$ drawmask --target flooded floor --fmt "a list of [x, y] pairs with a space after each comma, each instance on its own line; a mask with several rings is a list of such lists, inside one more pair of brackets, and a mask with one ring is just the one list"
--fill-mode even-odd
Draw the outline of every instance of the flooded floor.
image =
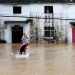
[[30, 44], [32, 45], [28, 46], [27, 50], [27, 53], [30, 53], [30, 56], [25, 58], [16, 58], [15, 56], [18, 51], [19, 53], [19, 49], [20, 48], [16, 49], [19, 45], [20, 44], [0, 44], [0, 75], [75, 75], [75, 45], [73, 44], [74, 45], [70, 44]]

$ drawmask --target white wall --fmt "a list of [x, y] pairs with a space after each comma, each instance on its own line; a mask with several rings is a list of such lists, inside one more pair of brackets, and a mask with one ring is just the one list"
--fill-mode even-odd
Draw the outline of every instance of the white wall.
[[[7, 42], [8, 43], [12, 43], [12, 32], [11, 28], [14, 27], [15, 23], [11, 24], [9, 24], [11, 23], [7, 24], [7, 29], [5, 29], [5, 39]], [[30, 33], [27, 32], [29, 32], [30, 28], [30, 24], [26, 24], [23, 23], [19, 24], [21, 28], [22, 27], [23, 27], [23, 31], [24, 33], [28, 33], [28, 36], [27, 34], [28, 38]]]
[[[44, 6], [53, 6], [54, 17], [59, 18], [62, 16], [62, 18], [74, 18], [75, 16], [75, 9], [74, 11], [75, 5], [61, 4], [56, 4], [50, 3], [52, 4], [33, 4], [23, 5], [19, 5], [18, 6], [22, 6], [22, 13], [20, 14], [13, 14], [13, 7], [14, 5], [0, 5], [0, 16], [2, 15], [6, 16], [4, 15], [13, 16], [30, 16], [30, 12], [31, 14], [32, 12], [33, 16], [39, 15], [40, 17], [44, 17]], [[1, 18], [1, 24], [4, 25], [4, 21], [25, 21], [26, 19], [27, 18], [15, 17], [0, 17]], [[7, 43], [11, 43], [11, 37], [10, 39], [11, 35], [10, 37], [11, 32], [10, 34], [11, 28], [10, 24], [9, 26], [8, 24], [7, 29], [5, 29], [5, 41], [6, 39]], [[67, 25], [69, 32], [68, 30], [68, 35], [70, 42], [69, 40], [70, 44], [72, 40], [72, 34], [71, 36], [72, 31], [70, 26], [69, 23], [69, 22], [73, 22], [70, 20], [68, 22], [67, 20]], [[43, 33], [44, 21], [45, 20], [41, 19], [39, 20], [40, 24], [41, 25], [39, 25], [42, 31], [42, 36], [44, 32]], [[27, 33], [28, 32], [30, 28], [30, 24], [26, 24], [28, 25], [24, 25], [23, 28], [24, 31], [22, 31]], [[59, 20], [55, 20], [55, 24], [57, 21], [60, 26], [60, 21]], [[63, 20], [62, 22], [64, 22]], [[18, 5], [15, 5], [16, 6]], [[26, 28], [28, 29], [25, 29]], [[29, 34], [28, 35], [29, 37]]]

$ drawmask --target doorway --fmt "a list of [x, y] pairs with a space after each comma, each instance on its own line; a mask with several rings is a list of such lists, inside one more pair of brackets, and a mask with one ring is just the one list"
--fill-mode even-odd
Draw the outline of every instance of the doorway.
[[12, 28], [12, 43], [20, 43], [21, 42], [21, 38], [23, 34], [23, 27], [17, 27], [19, 28], [13, 27]]
[[72, 43], [75, 43], [75, 27], [73, 27], [72, 30]]

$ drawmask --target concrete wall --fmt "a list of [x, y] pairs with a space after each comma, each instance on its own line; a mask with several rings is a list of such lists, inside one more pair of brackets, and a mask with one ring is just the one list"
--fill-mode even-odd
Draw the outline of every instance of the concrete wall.
[[[21, 5], [0, 5], [0, 16], [3, 16], [1, 15], [6, 16], [30, 16], [30, 12], [32, 15], [33, 16], [39, 15], [37, 16], [41, 17], [45, 17], [44, 10], [44, 6], [53, 6], [53, 10], [54, 16], [56, 18], [74, 18], [75, 14], [75, 9], [74, 11], [75, 6], [73, 3], [72, 5], [66, 4], [56, 4], [50, 3], [52, 4], [35, 4]], [[67, 28], [67, 31], [69, 43], [72, 43], [72, 30], [70, 26], [69, 22], [73, 22], [71, 21], [75, 22], [72, 20], [61, 20], [63, 21], [60, 20], [54, 19], [54, 24], [55, 28], [57, 26], [59, 26], [60, 31], [61, 29], [60, 28], [62, 24], [62, 26], [64, 31], [62, 32], [66, 31]], [[0, 17], [1, 21], [1, 25], [4, 25], [4, 21], [24, 21], [28, 18], [14, 17]], [[11, 26], [14, 26], [10, 24], [10, 26], [8, 23], [7, 28], [8, 29], [4, 29], [5, 37], [4, 35], [4, 39], [8, 42], [6, 43], [13, 43], [11, 41], [12, 35], [9, 34], [11, 34], [10, 30], [11, 32]], [[41, 35], [40, 33], [41, 36], [39, 37], [43, 37], [44, 33], [43, 27], [45, 26], [44, 23], [44, 19], [39, 19], [39, 28], [41, 31]], [[13, 14], [13, 6], [21, 6], [22, 8], [22, 13], [20, 14]], [[30, 29], [30, 23], [26, 24], [28, 25], [22, 25], [23, 27], [23, 31], [27, 33]], [[35, 23], [36, 20], [37, 19], [33, 19]], [[30, 36], [30, 34], [27, 35]], [[43, 41], [43, 38], [42, 39]]]

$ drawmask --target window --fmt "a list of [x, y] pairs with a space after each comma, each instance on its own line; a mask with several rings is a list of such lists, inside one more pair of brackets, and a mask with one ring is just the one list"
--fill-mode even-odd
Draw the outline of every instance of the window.
[[47, 38], [54, 37], [54, 27], [44, 27], [44, 38]]
[[53, 6], [45, 6], [44, 9], [44, 13], [53, 13]]
[[13, 14], [20, 14], [21, 12], [21, 7], [19, 6], [13, 6]]

